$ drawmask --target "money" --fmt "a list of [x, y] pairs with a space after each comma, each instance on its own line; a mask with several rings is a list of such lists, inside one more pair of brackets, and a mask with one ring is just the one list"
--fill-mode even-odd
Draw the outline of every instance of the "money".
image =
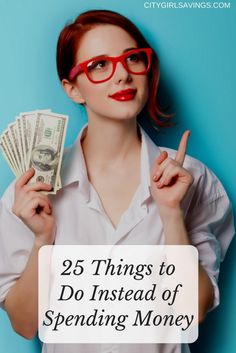
[[35, 111], [22, 113], [17, 116], [15, 122], [8, 125], [8, 128], [0, 135], [0, 146], [2, 153], [10, 168], [17, 178], [21, 176], [25, 171], [32, 167], [36, 170], [29, 183], [34, 183], [40, 181], [52, 185], [52, 190], [50, 193], [55, 194], [61, 187], [61, 183], [60, 172], [68, 120], [68, 116], [54, 113], [49, 110], [37, 110]]

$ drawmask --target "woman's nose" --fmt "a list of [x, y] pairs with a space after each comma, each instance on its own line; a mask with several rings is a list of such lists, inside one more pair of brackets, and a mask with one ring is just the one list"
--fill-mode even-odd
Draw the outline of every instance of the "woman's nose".
[[126, 81], [129, 77], [130, 79], [130, 75], [129, 73], [122, 63], [121, 62], [117, 62], [115, 70], [114, 75], [113, 74], [114, 80], [115, 82], [119, 82], [121, 80]]

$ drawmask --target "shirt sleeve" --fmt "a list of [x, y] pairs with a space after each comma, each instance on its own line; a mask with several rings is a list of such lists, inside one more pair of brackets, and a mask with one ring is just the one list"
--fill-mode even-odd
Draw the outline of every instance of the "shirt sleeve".
[[207, 273], [213, 285], [214, 291], [214, 303], [210, 310], [212, 310], [219, 305], [219, 294], [218, 281], [220, 265], [224, 258], [227, 250], [235, 232], [233, 215], [231, 203], [221, 183], [213, 173], [204, 166], [204, 171], [200, 178], [196, 181], [196, 190], [192, 198], [186, 218], [186, 224], [188, 232], [192, 245], [196, 246], [198, 250], [200, 263]]
[[34, 235], [28, 227], [11, 211], [14, 198], [14, 183], [12, 183], [6, 191], [0, 201], [0, 307], [4, 308], [3, 305], [5, 299], [8, 292], [13, 285], [19, 278], [25, 267], [31, 250], [33, 245]]

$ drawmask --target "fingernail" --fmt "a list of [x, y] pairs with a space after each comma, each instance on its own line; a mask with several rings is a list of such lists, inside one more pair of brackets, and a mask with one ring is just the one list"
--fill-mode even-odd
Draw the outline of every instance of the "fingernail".
[[154, 175], [153, 177], [153, 181], [157, 181], [158, 179], [157, 175]]

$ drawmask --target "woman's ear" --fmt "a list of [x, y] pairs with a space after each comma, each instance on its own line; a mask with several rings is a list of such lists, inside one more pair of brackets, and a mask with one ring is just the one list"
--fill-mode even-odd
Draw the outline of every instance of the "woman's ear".
[[61, 83], [64, 90], [70, 99], [77, 103], [84, 104], [85, 102], [85, 101], [82, 96], [80, 91], [77, 86], [72, 83], [66, 79], [63, 79]]

